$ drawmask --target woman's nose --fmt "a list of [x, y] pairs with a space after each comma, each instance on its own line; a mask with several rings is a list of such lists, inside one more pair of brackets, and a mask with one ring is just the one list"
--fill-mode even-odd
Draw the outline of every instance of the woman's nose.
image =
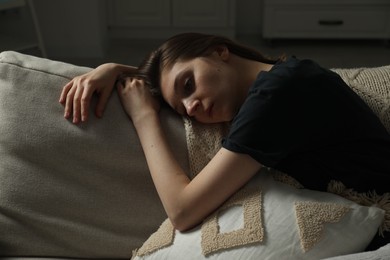
[[195, 115], [198, 108], [200, 104], [200, 101], [196, 99], [186, 99], [183, 101], [187, 114], [187, 115], [191, 117]]

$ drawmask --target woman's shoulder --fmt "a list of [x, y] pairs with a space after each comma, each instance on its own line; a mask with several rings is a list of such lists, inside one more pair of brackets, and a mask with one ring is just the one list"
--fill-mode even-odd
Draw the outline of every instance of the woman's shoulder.
[[251, 90], [257, 90], [265, 88], [268, 86], [279, 86], [284, 85], [285, 82], [291, 82], [291, 80], [295, 75], [297, 70], [300, 66], [301, 60], [300, 60], [293, 56], [280, 60], [274, 64], [272, 68], [268, 71], [261, 71], [258, 75]]
[[257, 80], [258, 80], [257, 84], [264, 84], [264, 82], [271, 82], [279, 84], [289, 83], [289, 85], [298, 80], [300, 83], [304, 83], [306, 78], [311, 80], [323, 78], [323, 76], [328, 76], [334, 73], [327, 69], [321, 66], [313, 60], [309, 59], [300, 59], [294, 56], [290, 56], [284, 60], [278, 62], [272, 67], [270, 71], [263, 73], [259, 73]]
[[275, 94], [288, 94], [293, 91], [309, 88], [315, 83], [315, 85], [323, 85], [330, 80], [334, 78], [334, 73], [327, 69], [322, 67], [314, 61], [309, 59], [299, 59], [294, 56], [291, 56], [282, 61], [277, 62], [268, 72], [260, 72], [256, 80], [252, 86], [248, 94], [268, 94], [266, 95]]
[[303, 71], [307, 73], [307, 72], [321, 70], [323, 69], [318, 63], [313, 60], [309, 59], [300, 59], [294, 56], [290, 56], [283, 61], [277, 62], [269, 72], [278, 74], [283, 73], [289, 75], [294, 75]]

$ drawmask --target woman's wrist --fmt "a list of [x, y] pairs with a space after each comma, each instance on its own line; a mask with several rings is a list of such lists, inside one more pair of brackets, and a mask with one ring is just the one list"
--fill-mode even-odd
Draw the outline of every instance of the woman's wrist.
[[152, 109], [145, 111], [142, 113], [138, 113], [135, 116], [131, 117], [131, 119], [135, 128], [136, 128], [137, 132], [141, 132], [145, 130], [146, 129], [150, 129], [152, 123], [153, 124], [160, 124], [159, 114], [158, 111], [156, 111]]
[[105, 65], [107, 66], [109, 70], [113, 71], [113, 72], [117, 77], [123, 74], [131, 74], [135, 72], [137, 68], [132, 66], [122, 65], [124, 64], [112, 63], [106, 63]]

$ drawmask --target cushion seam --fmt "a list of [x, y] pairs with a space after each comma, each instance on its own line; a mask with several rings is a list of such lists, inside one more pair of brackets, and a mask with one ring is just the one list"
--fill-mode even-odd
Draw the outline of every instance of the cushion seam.
[[28, 67], [26, 67], [22, 65], [16, 63], [12, 63], [10, 62], [4, 61], [0, 59], [0, 61], [2, 64], [6, 64], [23, 69], [27, 70], [34, 71], [47, 74], [56, 76], [68, 79], [71, 79], [72, 77], [65, 76], [65, 75], [58, 74], [51, 72], [50, 72], [40, 69]]

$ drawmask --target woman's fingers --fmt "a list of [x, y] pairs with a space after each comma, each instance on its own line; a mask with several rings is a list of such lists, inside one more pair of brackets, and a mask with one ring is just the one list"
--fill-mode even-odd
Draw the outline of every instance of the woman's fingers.
[[81, 121], [84, 122], [88, 120], [89, 112], [90, 101], [93, 93], [92, 91], [84, 90], [80, 101], [81, 105]]
[[81, 87], [77, 87], [73, 99], [73, 123], [77, 124], [78, 123], [81, 121], [81, 103], [83, 92], [83, 88]]
[[116, 85], [121, 102], [124, 109], [129, 116], [133, 122], [138, 122], [152, 113], [158, 113], [160, 106], [158, 100], [153, 97], [149, 89], [145, 83], [142, 79], [131, 78], [127, 78], [120, 82]]
[[73, 123], [78, 123], [81, 121], [85, 121], [88, 116], [88, 111], [89, 101], [85, 105], [85, 98], [83, 98], [83, 95], [86, 94], [83, 87], [77, 84], [73, 81], [72, 81], [65, 85], [63, 89], [59, 100], [64, 106], [64, 118], [69, 119], [72, 115], [73, 119]]
[[67, 91], [64, 102], [63, 102], [65, 107], [64, 110], [64, 117], [67, 119], [69, 119], [72, 113], [73, 105], [73, 100], [75, 93], [75, 88], [70, 88], [69, 91]]
[[61, 104], [65, 104], [66, 98], [67, 95], [70, 89], [72, 88], [73, 84], [73, 80], [70, 81], [63, 87], [60, 97], [59, 101]]
[[[63, 87], [60, 97], [59, 102], [64, 105], [64, 117], [68, 119], [72, 116], [73, 118], [73, 123], [77, 123], [86, 121], [88, 119], [90, 102], [93, 94], [96, 90], [92, 85], [85, 81], [74, 79]], [[103, 93], [99, 99], [100, 104], [99, 107], [100, 111], [103, 111], [110, 94], [110, 90], [108, 93]], [[99, 113], [102, 114], [102, 112]]]

